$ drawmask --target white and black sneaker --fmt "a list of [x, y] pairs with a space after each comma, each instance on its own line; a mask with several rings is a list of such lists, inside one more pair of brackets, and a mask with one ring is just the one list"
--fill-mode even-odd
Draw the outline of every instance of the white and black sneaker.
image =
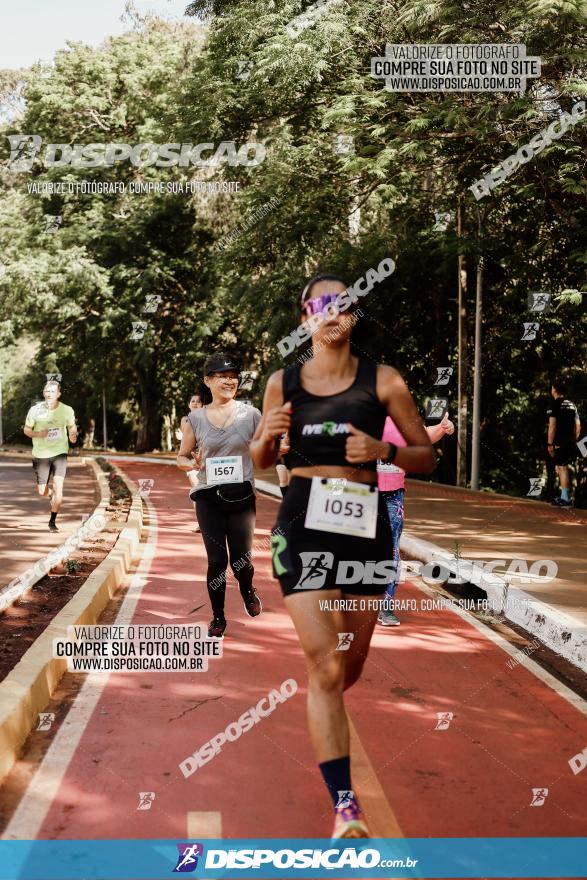
[[399, 619], [392, 611], [388, 610], [380, 610], [377, 621], [380, 625], [388, 627], [393, 626], [397, 626], [401, 625], [401, 621]]

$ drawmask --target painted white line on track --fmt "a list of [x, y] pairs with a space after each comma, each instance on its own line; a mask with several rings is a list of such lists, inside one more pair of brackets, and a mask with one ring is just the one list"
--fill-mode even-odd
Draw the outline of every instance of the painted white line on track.
[[403, 838], [404, 834], [387, 796], [356, 729], [350, 717], [348, 717], [351, 749], [351, 758], [353, 770], [353, 787], [357, 790], [371, 835], [378, 838]]
[[199, 812], [189, 811], [187, 814], [187, 838], [192, 840], [201, 838], [206, 839], [222, 839], [222, 825], [220, 812]]
[[[524, 659], [520, 664], [537, 678], [549, 687], [581, 713], [587, 716], [587, 702], [529, 657], [525, 655]], [[457, 606], [452, 606], [446, 609], [459, 616], [478, 630], [478, 631], [512, 657], [519, 655], [521, 650], [512, 644], [488, 625], [476, 619], [474, 615]], [[438, 599], [441, 594], [429, 587], [410, 579], [410, 583], [431, 597]]]
[[[111, 675], [99, 674], [89, 674], [54, 739], [26, 790], [2, 836], [6, 840], [30, 840], [36, 838], [47, 815], [81, 739], [107, 683]], [[149, 573], [155, 553], [157, 538], [157, 517], [155, 509], [148, 500], [144, 498], [149, 514], [148, 537], [136, 572], [131, 576], [127, 592], [113, 625], [127, 625], [131, 621]]]

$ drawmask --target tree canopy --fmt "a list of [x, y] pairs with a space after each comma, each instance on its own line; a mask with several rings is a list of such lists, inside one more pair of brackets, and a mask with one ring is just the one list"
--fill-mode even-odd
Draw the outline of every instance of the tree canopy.
[[[440, 393], [434, 386], [437, 366], [457, 366], [457, 257], [463, 255], [471, 346], [476, 264], [484, 260], [482, 483], [495, 489], [524, 492], [541, 467], [545, 432], [543, 403], [553, 374], [569, 374], [577, 404], [585, 400], [585, 234], [585, 122], [579, 122], [477, 203], [468, 187], [587, 95], [585, 72], [585, 3], [578, 0], [531, 0], [522, 4], [413, 0], [329, 0], [294, 37], [286, 26], [310, 6], [297, 0], [194, 0], [183, 23], [173, 25], [154, 18], [137, 19], [134, 30], [96, 49], [74, 43], [51, 64], [1, 78], [0, 102], [18, 109], [2, 126], [4, 134], [37, 133], [45, 143], [207, 144], [260, 142], [266, 147], [266, 158], [257, 166], [220, 164], [213, 168], [136, 166], [127, 161], [105, 168], [42, 167], [36, 160], [30, 175], [4, 167], [1, 176], [0, 258], [6, 269], [0, 280], [3, 345], [34, 341], [36, 354], [29, 372], [13, 377], [8, 393], [9, 430], [16, 436], [23, 419], [23, 400], [50, 359], [64, 375], [64, 396], [85, 418], [98, 413], [104, 386], [117, 444], [144, 450], [161, 446], [162, 417], [181, 412], [211, 349], [228, 350], [261, 376], [251, 395], [260, 402], [264, 378], [283, 363], [275, 343], [298, 324], [295, 302], [305, 280], [316, 271], [336, 271], [352, 282], [385, 257], [393, 257], [397, 270], [365, 298], [357, 345], [369, 355], [401, 369], [420, 405]], [[391, 92], [371, 72], [371, 57], [384, 55], [386, 43], [520, 43], [543, 61], [540, 80], [529, 80], [526, 93]], [[45, 195], [27, 192], [30, 182], [125, 182], [126, 193]], [[238, 183], [239, 192], [129, 193], [128, 185], [137, 182], [189, 183], [194, 180]], [[555, 308], [539, 318], [527, 311], [529, 292], [550, 292]], [[448, 446], [442, 479], [454, 478], [453, 449]], [[536, 339], [523, 340], [524, 322], [539, 321]], [[132, 323], [148, 323], [140, 339], [130, 339]], [[47, 232], [47, 215], [63, 218], [57, 232]], [[144, 312], [146, 297], [160, 297], [155, 313]], [[455, 381], [447, 389], [454, 414]]]

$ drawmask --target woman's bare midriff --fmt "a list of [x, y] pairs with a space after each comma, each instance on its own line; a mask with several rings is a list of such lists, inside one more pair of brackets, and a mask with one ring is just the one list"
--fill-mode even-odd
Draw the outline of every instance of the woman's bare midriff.
[[310, 478], [316, 476], [320, 477], [343, 478], [353, 482], [368, 483], [377, 483], [377, 475], [375, 470], [360, 470], [351, 466], [347, 467], [343, 466], [314, 466], [312, 467], [297, 467], [292, 469], [291, 474], [292, 477], [303, 477]]

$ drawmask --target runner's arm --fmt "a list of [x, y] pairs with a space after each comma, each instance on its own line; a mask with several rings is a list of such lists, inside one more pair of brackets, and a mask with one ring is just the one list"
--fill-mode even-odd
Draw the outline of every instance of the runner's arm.
[[[183, 436], [189, 427], [192, 432], [191, 425], [187, 416], [183, 416], [180, 423], [181, 427], [176, 433], [176, 438], [181, 442]], [[197, 470], [201, 469], [201, 456], [198, 449], [197, 442], [191, 453], [191, 458], [193, 462], [193, 468]]]
[[[391, 367], [379, 365], [377, 369], [377, 392], [380, 399], [385, 405], [389, 415], [406, 441], [408, 447], [398, 447], [394, 462], [399, 467], [409, 473], [430, 473], [435, 469], [437, 459], [428, 434], [407, 385], [398, 371]], [[386, 459], [389, 451], [385, 450], [380, 458]]]
[[547, 442], [549, 447], [552, 447], [554, 443], [554, 439], [556, 431], [556, 417], [550, 415], [549, 419], [548, 430], [548, 438]]
[[280, 370], [270, 376], [266, 388], [264, 397], [262, 417], [250, 444], [250, 454], [255, 465], [263, 470], [274, 464], [279, 456], [279, 449], [280, 437], [289, 430], [291, 417], [288, 411], [290, 405], [283, 400], [283, 370]]
[[34, 415], [31, 419], [31, 412], [30, 410], [25, 420], [25, 424], [23, 428], [23, 432], [27, 437], [32, 438], [40, 437], [42, 438], [46, 437], [48, 433], [48, 429], [44, 429], [40, 431], [34, 431]]
[[187, 419], [187, 424], [183, 430], [180, 448], [176, 459], [176, 463], [179, 468], [184, 471], [190, 471], [194, 469], [194, 460], [190, 456], [196, 445], [196, 438], [191, 423]]
[[67, 425], [67, 429], [69, 441], [72, 444], [76, 444], [78, 437], [78, 433], [74, 415], [72, 410], [72, 422]]
[[580, 420], [578, 412], [577, 412], [575, 421], [575, 425], [576, 441], [578, 441], [580, 437], [581, 429], [581, 420]]

